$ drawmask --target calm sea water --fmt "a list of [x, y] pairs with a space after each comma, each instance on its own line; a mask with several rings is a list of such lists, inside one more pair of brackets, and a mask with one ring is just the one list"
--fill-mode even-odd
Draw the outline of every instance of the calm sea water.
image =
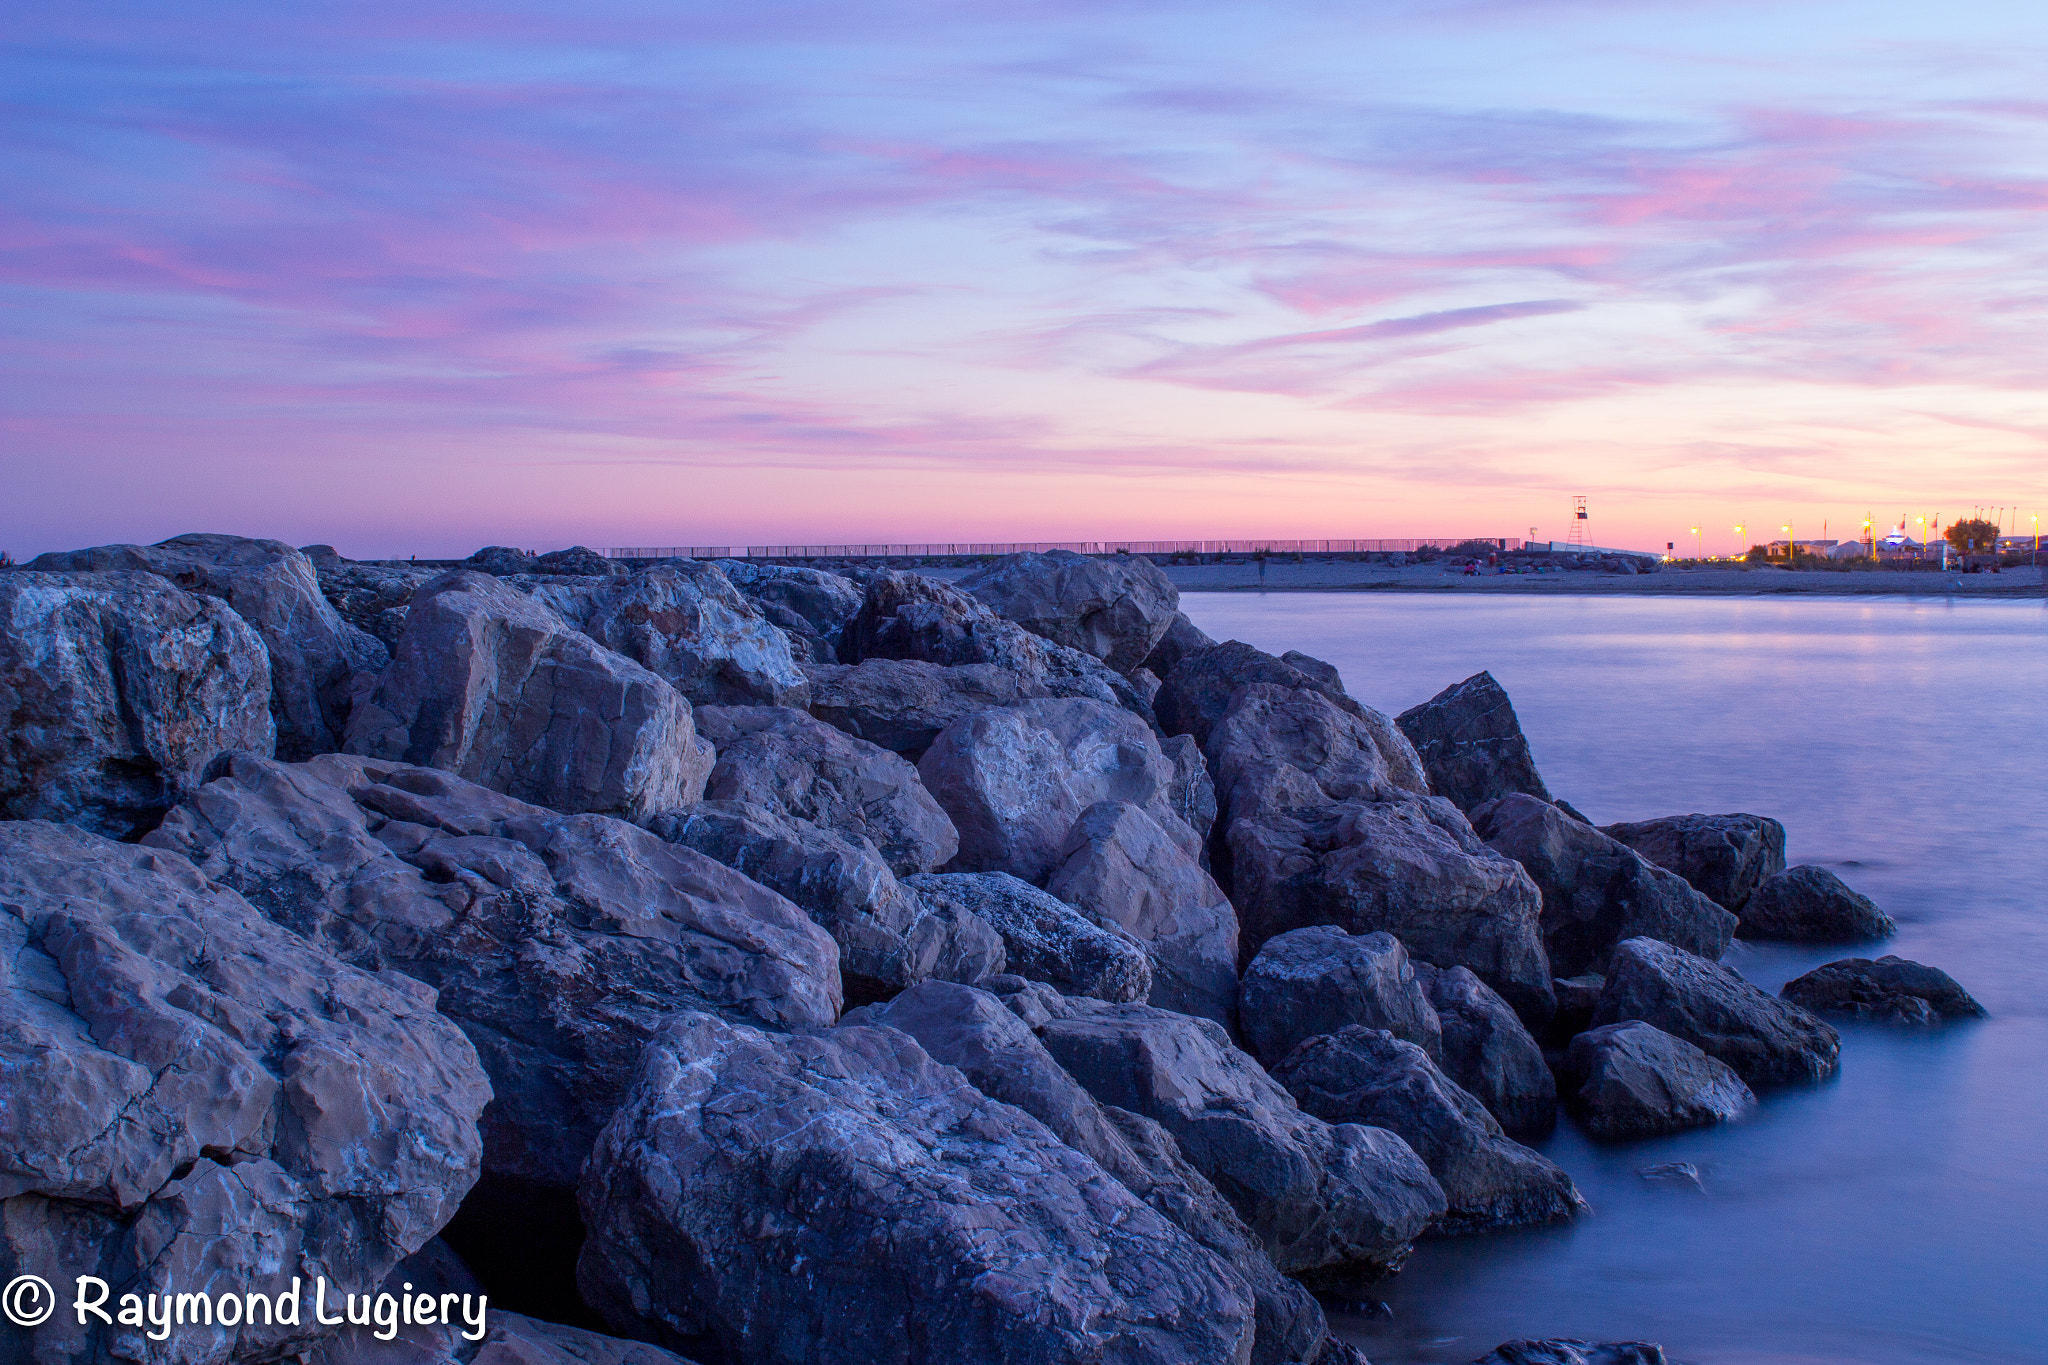
[[[1768, 1093], [1750, 1118], [1714, 1130], [1621, 1145], [1592, 1144], [1565, 1121], [1542, 1149], [1571, 1173], [1595, 1211], [1570, 1227], [1426, 1243], [1383, 1293], [1392, 1316], [1336, 1324], [1377, 1362], [1467, 1362], [1517, 1335], [1661, 1340], [1674, 1359], [1710, 1365], [1933, 1365], [2048, 1361], [2048, 622], [2048, 603], [1806, 599], [1552, 598], [1529, 600], [1392, 596], [1188, 594], [1182, 607], [1211, 636], [1312, 653], [1337, 665], [1355, 697], [1394, 714], [1484, 667], [1510, 692], [1549, 787], [1599, 822], [1691, 811], [1764, 812], [1786, 823], [1790, 861], [1827, 865], [1894, 915], [1902, 931], [1880, 950], [1735, 946], [1725, 961], [1766, 990], [1834, 957], [1890, 951], [1946, 969], [1990, 1009], [1989, 1020], [1928, 1034], [1846, 1025], [1840, 1077], [1818, 1088]], [[1643, 1166], [1690, 1161], [1704, 1173], [1705, 1193], [1643, 1180]]]

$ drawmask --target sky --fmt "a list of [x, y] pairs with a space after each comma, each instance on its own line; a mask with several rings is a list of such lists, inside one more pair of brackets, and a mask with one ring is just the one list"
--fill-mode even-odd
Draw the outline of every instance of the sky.
[[1593, 543], [1637, 548], [1860, 534], [1862, 518], [2048, 515], [2048, 11], [2011, 0], [1438, 0], [699, 4], [667, 0], [372, 0], [317, 7], [224, 0], [196, 5], [89, 3], [15, 15], [0, 60], [0, 296], [0, 550], [34, 552], [211, 530], [333, 544], [354, 557], [464, 554], [487, 542], [536, 547], [872, 541], [1566, 535], [1572, 496], [1588, 497]]

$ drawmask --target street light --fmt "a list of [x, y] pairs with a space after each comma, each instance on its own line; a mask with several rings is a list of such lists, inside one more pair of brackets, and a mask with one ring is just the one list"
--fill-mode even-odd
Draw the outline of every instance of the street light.
[[2033, 514], [2031, 518], [2033, 525], [2034, 542], [2033, 553], [2033, 567], [2039, 568], [2040, 533], [2039, 528], [2040, 519], [2039, 514]]
[[1745, 534], [1745, 527], [1738, 523], [1733, 529], [1738, 536], [1737, 559], [1744, 557], [1746, 552], [1742, 544], [1742, 540]]
[[1689, 528], [1696, 538], [1696, 558], [1703, 560], [1703, 548], [1702, 527], [1694, 526]]
[[1792, 526], [1788, 524], [1781, 527], [1787, 536], [1788, 551], [1787, 549], [1788, 568], [1796, 568], [1796, 542], [1792, 537]]
[[1927, 537], [1927, 518], [1923, 515], [1917, 518], [1920, 530], [1921, 558], [1925, 558], [1928, 546]]
[[1874, 567], [1877, 563], [1877, 555], [1875, 543], [1874, 521], [1867, 516], [1862, 523], [1870, 550], [1870, 561]]

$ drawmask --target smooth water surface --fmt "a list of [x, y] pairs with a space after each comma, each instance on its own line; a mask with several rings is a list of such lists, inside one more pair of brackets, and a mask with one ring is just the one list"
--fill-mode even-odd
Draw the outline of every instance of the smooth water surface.
[[[1990, 1020], [1928, 1033], [1846, 1025], [1840, 1077], [1816, 1089], [1769, 1092], [1748, 1119], [1716, 1129], [1631, 1144], [1594, 1145], [1565, 1121], [1541, 1148], [1570, 1171], [1595, 1211], [1570, 1227], [1423, 1243], [1405, 1273], [1380, 1288], [1392, 1317], [1338, 1322], [1377, 1362], [1468, 1362], [1513, 1336], [1660, 1340], [1677, 1362], [1921, 1365], [2048, 1361], [2048, 646], [2048, 603], [1881, 599], [1467, 598], [1379, 595], [1187, 594], [1182, 609], [1209, 634], [1330, 660], [1358, 699], [1393, 714], [1484, 668], [1511, 694], [1549, 788], [1599, 822], [1693, 811], [1759, 811], [1786, 823], [1790, 861], [1825, 864], [1892, 913], [1902, 930], [1883, 946], [1814, 949], [1736, 945], [1725, 961], [1766, 989], [1833, 958], [1893, 952], [1946, 969], [1989, 1008]], [[1689, 1160], [1705, 1173], [1705, 1193], [1644, 1181], [1641, 1167]]]

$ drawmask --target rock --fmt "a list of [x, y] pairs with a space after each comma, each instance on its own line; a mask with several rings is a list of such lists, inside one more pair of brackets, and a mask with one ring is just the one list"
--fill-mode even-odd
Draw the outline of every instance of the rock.
[[834, 831], [851, 841], [870, 840], [897, 875], [928, 872], [946, 864], [958, 852], [959, 838], [949, 817], [923, 785], [916, 768], [897, 754], [849, 735], [802, 712], [782, 707], [706, 707], [696, 710], [697, 732], [715, 745], [719, 757], [706, 786], [706, 798], [778, 806], [788, 814]]
[[1880, 939], [1896, 933], [1896, 923], [1868, 898], [1848, 887], [1837, 875], [1821, 867], [1802, 864], [1764, 879], [1743, 905], [1738, 935], [1746, 939], [1825, 943]]
[[1168, 791], [1169, 809], [1193, 830], [1201, 846], [1200, 861], [1206, 871], [1210, 861], [1209, 844], [1218, 813], [1215, 788], [1200, 747], [1190, 735], [1168, 737], [1159, 743], [1161, 751], [1174, 766], [1175, 774]]
[[439, 576], [439, 570], [393, 567], [314, 557], [314, 564], [321, 593], [345, 622], [375, 638], [390, 652], [401, 636], [411, 600], [421, 586]]
[[[435, 1012], [433, 993], [402, 977], [388, 982], [341, 964], [264, 917], [174, 853], [112, 842], [73, 826], [33, 821], [0, 824], [0, 1065], [9, 1080], [0, 1113], [0, 1276], [98, 1274], [126, 1292], [208, 1294], [289, 1288], [279, 1273], [369, 1286], [434, 1236], [478, 1176], [477, 1118], [491, 1094], [474, 1051], [453, 1023]], [[311, 1347], [322, 1331], [308, 1313], [300, 1324], [184, 1325], [170, 1356], [135, 1328], [80, 1325], [67, 1310], [27, 1334], [9, 1326], [11, 1360], [173, 1359], [198, 1365], [273, 1358]]]
[[1015, 674], [994, 665], [945, 666], [915, 661], [875, 659], [856, 665], [804, 665], [811, 692], [810, 713], [821, 721], [848, 734], [917, 761], [943, 729], [965, 715], [991, 707], [1009, 705], [1029, 694]]
[[1048, 893], [1076, 907], [1099, 925], [1118, 928], [1139, 944], [1151, 958], [1151, 987], [1145, 999], [1162, 1008], [1210, 1018], [1229, 1027], [1236, 1021], [1238, 1001], [1238, 928], [1235, 912], [1226, 896], [1187, 850], [1184, 828], [1178, 841], [1141, 807], [1122, 801], [1103, 801], [1087, 807], [1069, 830], [1061, 850], [1062, 860], [1046, 884]]
[[918, 894], [902, 887], [872, 845], [790, 816], [777, 809], [738, 801], [708, 801], [650, 818], [646, 827], [658, 837], [703, 853], [789, 899], [829, 933], [837, 945], [844, 999], [855, 1004], [884, 999], [934, 974], [965, 970], [972, 981], [1004, 971], [1005, 955], [999, 936], [976, 919], [953, 916], [932, 917]]
[[1569, 1177], [1554, 1163], [1507, 1137], [1486, 1108], [1444, 1075], [1421, 1048], [1386, 1031], [1350, 1024], [1334, 1032], [1305, 1040], [1272, 1071], [1306, 1112], [1331, 1123], [1369, 1125], [1396, 1133], [1424, 1160], [1449, 1203], [1439, 1229], [1451, 1235], [1569, 1218], [1586, 1207]]
[[471, 555], [462, 565], [463, 569], [500, 577], [535, 573], [537, 557], [526, 551], [506, 546], [487, 546]]
[[1182, 613], [1176, 612], [1142, 666], [1162, 680], [1188, 654], [1214, 647], [1217, 643], [1198, 628]]
[[601, 812], [636, 820], [698, 800], [714, 756], [695, 736], [690, 705], [670, 685], [641, 666], [594, 643], [541, 603], [484, 574], [453, 570], [422, 587], [409, 609], [406, 629], [375, 692], [353, 710], [346, 737], [350, 754], [441, 769], [528, 802], [566, 812]]
[[1144, 948], [1119, 931], [1098, 926], [1066, 903], [1006, 873], [930, 874], [904, 878], [904, 885], [919, 895], [930, 910], [981, 920], [1002, 938], [1008, 972], [1055, 986], [1061, 992], [1119, 1002], [1145, 999], [1152, 987], [1152, 966]]
[[1537, 1340], [1519, 1339], [1505, 1343], [1473, 1365], [1667, 1365], [1667, 1359], [1660, 1345], [1645, 1342], [1592, 1343], [1576, 1339]]
[[182, 535], [153, 546], [115, 545], [38, 557], [29, 569], [62, 572], [126, 570], [155, 573], [190, 592], [224, 601], [259, 633], [269, 658], [277, 755], [293, 761], [338, 749], [359, 677], [366, 684], [389, 663], [386, 645], [342, 619], [324, 596], [311, 559], [282, 542], [223, 535]]
[[1628, 1139], [1671, 1133], [1722, 1122], [1737, 1117], [1756, 1101], [1752, 1091], [1732, 1069], [1684, 1040], [1636, 1019], [1579, 1033], [1568, 1048], [1559, 1072], [1568, 1102], [1588, 1132], [1602, 1139]]
[[1247, 1055], [1232, 1047], [1220, 1024], [1137, 1004], [1114, 1005], [1071, 999], [1056, 1002], [1062, 1012], [1037, 1030], [1051, 1055], [1102, 1104], [1132, 1111], [1158, 1122], [1175, 1138], [1191, 1163], [1227, 1198], [1282, 1272], [1324, 1272], [1356, 1278], [1399, 1267], [1413, 1239], [1445, 1212], [1444, 1195], [1419, 1158], [1397, 1137], [1380, 1129], [1325, 1122], [1308, 1114]]
[[1647, 860], [1675, 873], [1726, 909], [1739, 913], [1759, 883], [1784, 869], [1785, 828], [1776, 820], [1751, 814], [1702, 815], [1697, 813], [1600, 827], [1601, 831], [1629, 846]]
[[1557, 1001], [1557, 1011], [1551, 1022], [1551, 1037], [1565, 1041], [1591, 1027], [1593, 1015], [1605, 986], [1605, 976], [1598, 973], [1586, 973], [1575, 977], [1554, 979], [1553, 984]]
[[1340, 671], [1334, 665], [1300, 651], [1290, 650], [1279, 656], [1281, 661], [1295, 668], [1308, 677], [1313, 685], [1326, 692], [1345, 693]]
[[1440, 968], [1417, 962], [1415, 972], [1437, 1014], [1441, 1031], [1441, 1068], [1454, 1081], [1483, 1104], [1510, 1135], [1542, 1135], [1554, 1127], [1557, 1096], [1556, 1083], [1541, 1048], [1506, 1002], [1465, 967]]
[[540, 575], [560, 576], [612, 577], [628, 572], [624, 566], [586, 547], [580, 545], [543, 554], [535, 559], [529, 572]]
[[1262, 811], [1348, 800], [1395, 800], [1423, 790], [1419, 782], [1405, 783], [1371, 728], [1355, 714], [1344, 711], [1315, 689], [1304, 687], [1289, 689], [1255, 682], [1237, 690], [1228, 713], [1212, 726], [1205, 750], [1215, 774], [1220, 807], [1232, 818], [1258, 818]]
[[1627, 939], [1615, 949], [1594, 1019], [1595, 1026], [1640, 1019], [1724, 1062], [1752, 1087], [1818, 1081], [1832, 1075], [1838, 1065], [1840, 1040], [1834, 1029], [1802, 1008], [1774, 999], [1718, 964], [1652, 938]]
[[722, 1359], [834, 1362], [1125, 1362], [1244, 1361], [1251, 1345], [1253, 1306], [1240, 1276], [1025, 1113], [986, 1097], [896, 1029], [855, 1025], [784, 1039], [693, 1011], [679, 1017], [645, 1049], [633, 1088], [593, 1153], [580, 1195], [588, 1235], [578, 1267], [583, 1295], [616, 1329], [684, 1350], [711, 1349]]
[[0, 743], [0, 817], [64, 821], [116, 838], [132, 838], [153, 827], [166, 809], [198, 785], [209, 762], [226, 749], [270, 754], [275, 742], [270, 668], [261, 637], [236, 613], [217, 599], [188, 594], [155, 575], [131, 572], [56, 574], [16, 571], [0, 575], [0, 713], [7, 721]]
[[709, 563], [678, 559], [643, 569], [623, 579], [529, 584], [532, 591], [599, 644], [638, 663], [670, 683], [693, 704], [807, 706], [810, 683], [793, 656], [788, 638], [767, 620]]
[[1413, 745], [1428, 774], [1432, 789], [1466, 811], [1510, 793], [1522, 793], [1546, 802], [1552, 799], [1536, 767], [1509, 697], [1488, 672], [1482, 671], [1398, 716], [1397, 724]]
[[497, 1096], [483, 1120], [486, 1170], [559, 1188], [573, 1184], [592, 1141], [626, 1087], [639, 1047], [675, 1009], [701, 1005], [782, 1029], [829, 1026], [842, 1004], [837, 948], [797, 906], [709, 858], [618, 820], [542, 810], [439, 771], [336, 755], [290, 766], [239, 754], [149, 836], [150, 845], [188, 856], [209, 877], [243, 895], [265, 915], [356, 966], [415, 978], [438, 991], [441, 1011], [462, 1027], [484, 1062]]
[[1354, 1025], [1383, 1029], [1422, 1048], [1432, 1056], [1441, 1055], [1441, 1023], [1400, 941], [1383, 931], [1353, 936], [1332, 925], [1297, 929], [1267, 940], [1245, 970], [1241, 1001], [1243, 1032], [1250, 1052], [1270, 1070], [1306, 1039]]
[[1004, 871], [1039, 884], [1058, 867], [1070, 828], [1086, 808], [1100, 801], [1124, 801], [1141, 807], [1192, 860], [1199, 856], [1200, 844], [1193, 831], [1172, 812], [1177, 773], [1146, 726], [1131, 713], [1084, 698], [1046, 698], [974, 712], [948, 725], [918, 762], [922, 782], [951, 818], [961, 843], [949, 869], [955, 871]]
[[1009, 555], [958, 580], [954, 586], [1036, 635], [1100, 659], [1111, 668], [1127, 675], [1144, 664], [1178, 614], [1179, 591], [1149, 559], [1135, 556], [1093, 558], [1066, 550]]
[[1807, 1010], [1844, 1015], [1861, 1021], [1924, 1024], [1985, 1016], [1986, 1010], [1944, 971], [1892, 955], [1875, 959], [1847, 958], [1823, 965], [1786, 984], [1782, 997]]
[[1566, 976], [1602, 969], [1614, 945], [1626, 938], [1647, 937], [1663, 940], [1710, 959], [1719, 958], [1732, 939], [1737, 918], [1671, 872], [1650, 863], [1627, 846], [1535, 797], [1517, 792], [1480, 805], [1470, 812], [1474, 830], [1496, 851], [1521, 863], [1543, 893], [1542, 930], [1552, 972]]
[[846, 577], [814, 569], [791, 566], [756, 564], [741, 560], [714, 561], [726, 578], [762, 615], [791, 638], [793, 645], [801, 645], [800, 657], [808, 662], [836, 663], [845, 627], [857, 613], [864, 598], [863, 589]]
[[1158, 1123], [1129, 1111], [1101, 1106], [1055, 1062], [1028, 1025], [989, 992], [929, 981], [907, 991], [888, 1004], [849, 1013], [844, 1022], [882, 1024], [910, 1033], [934, 1060], [957, 1068], [988, 1097], [1023, 1109], [1200, 1244], [1223, 1258], [1251, 1286], [1258, 1309], [1253, 1364], [1314, 1361], [1326, 1336], [1322, 1310], [1297, 1283], [1280, 1274], [1226, 1200], [1186, 1160], [1177, 1142]]
[[1703, 1178], [1697, 1166], [1687, 1162], [1663, 1162], [1641, 1168], [1638, 1172], [1639, 1177], [1647, 1181], [1687, 1188], [1704, 1193]]

